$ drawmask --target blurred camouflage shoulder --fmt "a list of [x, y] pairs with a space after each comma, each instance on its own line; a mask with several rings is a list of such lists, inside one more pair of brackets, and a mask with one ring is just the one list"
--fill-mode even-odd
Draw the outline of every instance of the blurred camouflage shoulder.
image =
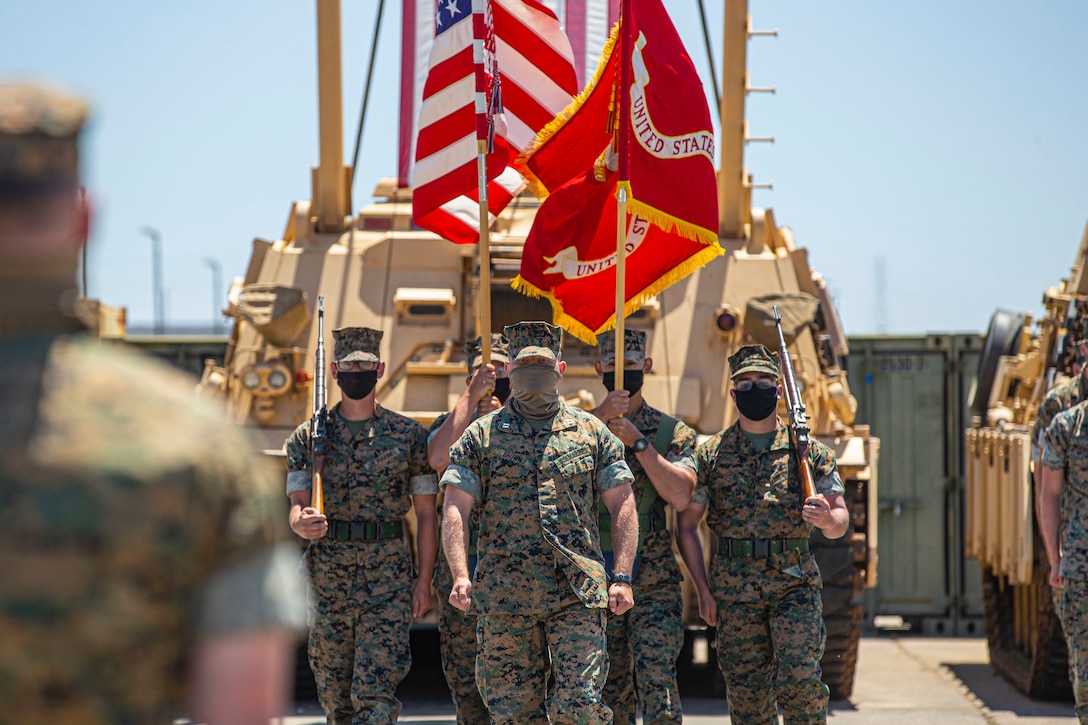
[[[0, 489], [10, 521], [0, 529], [0, 567], [5, 573], [4, 597], [0, 599], [0, 637], [6, 653], [0, 660], [0, 701], [19, 702], [27, 722], [164, 722], [184, 696], [186, 667], [198, 631], [236, 631], [257, 624], [289, 621], [291, 583], [281, 575], [282, 603], [261, 587], [231, 588], [235, 582], [272, 581], [273, 541], [287, 536], [284, 503], [271, 479], [274, 470], [258, 461], [248, 440], [215, 405], [195, 398], [192, 380], [141, 353], [81, 336], [44, 334], [0, 341], [0, 407]], [[249, 594], [211, 599], [208, 594], [225, 591]]]
[[58, 338], [49, 351], [43, 375], [38, 426], [27, 450], [29, 457], [51, 467], [74, 468], [118, 475], [133, 481], [151, 482], [173, 472], [192, 471], [190, 494], [198, 499], [245, 507], [230, 521], [236, 535], [281, 539], [287, 533], [279, 527], [282, 502], [279, 492], [282, 476], [270, 462], [255, 453], [256, 446], [240, 427], [230, 424], [225, 407], [195, 395], [193, 381], [188, 376], [137, 351], [78, 335]]

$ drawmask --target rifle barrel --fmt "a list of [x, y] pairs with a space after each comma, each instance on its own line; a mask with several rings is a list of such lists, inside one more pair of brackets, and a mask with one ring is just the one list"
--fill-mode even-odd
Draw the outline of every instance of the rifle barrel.
[[801, 486], [802, 507], [807, 499], [817, 495], [809, 458], [809, 435], [810, 431], [807, 421], [807, 412], [798, 390], [795, 375], [782, 328], [782, 319], [776, 305], [772, 309], [779, 341], [779, 354], [792, 438], [794, 443]]

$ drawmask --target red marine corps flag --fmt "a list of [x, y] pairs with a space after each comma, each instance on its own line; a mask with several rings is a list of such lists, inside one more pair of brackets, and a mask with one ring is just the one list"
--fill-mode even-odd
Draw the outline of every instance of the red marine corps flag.
[[[525, 244], [520, 271], [512, 286], [526, 294], [550, 299], [555, 323], [590, 344], [596, 334], [615, 326], [618, 299], [617, 268], [623, 271], [623, 316], [629, 315], [658, 293], [723, 252], [717, 242], [718, 215], [712, 122], [702, 84], [660, 0], [626, 0], [620, 24], [614, 29], [593, 80], [568, 108], [543, 130], [514, 164], [530, 181], [531, 189], [544, 200]], [[624, 212], [616, 193], [626, 197], [625, 240], [617, 244], [618, 215]]]

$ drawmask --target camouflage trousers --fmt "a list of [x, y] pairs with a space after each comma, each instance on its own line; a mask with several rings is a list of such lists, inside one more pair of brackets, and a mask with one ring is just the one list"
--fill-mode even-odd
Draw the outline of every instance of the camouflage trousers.
[[1062, 613], [1061, 618], [1069, 654], [1070, 674], [1076, 703], [1075, 712], [1081, 725], [1088, 725], [1088, 581], [1065, 578], [1059, 601]]
[[607, 642], [609, 662], [608, 676], [604, 689], [603, 700], [613, 711], [614, 722], [620, 725], [635, 725], [637, 705], [641, 705], [644, 725], [682, 722], [682, 712], [676, 676], [676, 662], [683, 644], [682, 596], [679, 584], [665, 583], [643, 588], [637, 586], [633, 594], [637, 605], [622, 616], [609, 615], [607, 622]]
[[829, 691], [821, 679], [820, 659], [823, 653], [826, 636], [819, 590], [811, 586], [800, 586], [786, 590], [778, 597], [755, 604], [718, 602], [718, 623], [716, 641], [718, 663], [726, 683], [730, 718], [734, 725], [777, 725], [779, 705], [785, 725], [826, 723]]
[[[555, 612], [536, 615], [489, 614], [480, 616], [478, 622], [477, 683], [494, 725], [530, 725], [609, 725], [612, 721], [612, 713], [600, 700], [608, 666], [605, 636], [605, 610], [586, 608], [580, 600], [572, 599]], [[549, 664], [552, 677], [549, 685]]]
[[442, 668], [456, 709], [456, 720], [458, 725], [486, 725], [489, 721], [489, 715], [481, 697], [476, 682], [476, 619], [446, 602], [439, 607], [439, 630]]
[[328, 725], [383, 725], [397, 723], [402, 704], [395, 698], [395, 689], [408, 673], [411, 663], [409, 632], [411, 621], [411, 588], [401, 588], [373, 601], [343, 594], [338, 598], [319, 591], [311, 596], [310, 610], [311, 626], [308, 648], [309, 661], [315, 677], [320, 703], [326, 715]]

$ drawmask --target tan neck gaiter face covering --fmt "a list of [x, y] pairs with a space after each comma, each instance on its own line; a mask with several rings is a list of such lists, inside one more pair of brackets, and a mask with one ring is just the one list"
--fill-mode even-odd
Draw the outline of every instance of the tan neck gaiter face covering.
[[509, 373], [511, 390], [510, 403], [516, 413], [531, 420], [544, 420], [555, 415], [559, 408], [560, 398], [557, 387], [560, 375], [558, 369], [553, 364], [536, 364], [513, 368]]

